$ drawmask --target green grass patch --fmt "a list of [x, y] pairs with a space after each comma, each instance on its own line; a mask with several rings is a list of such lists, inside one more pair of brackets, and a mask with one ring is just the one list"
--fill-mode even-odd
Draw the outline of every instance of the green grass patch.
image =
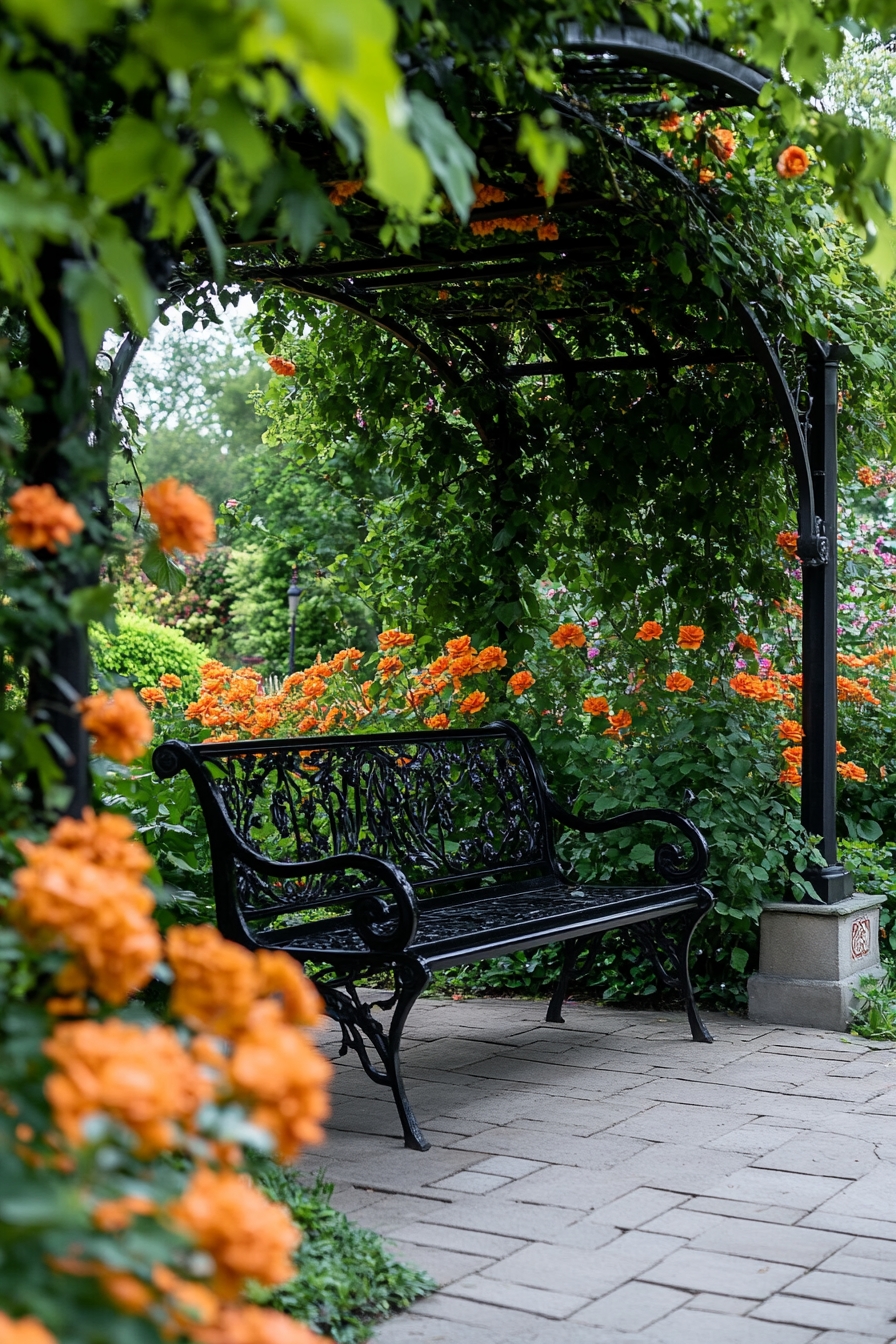
[[287, 1207], [303, 1233], [303, 1241], [296, 1255], [296, 1278], [274, 1290], [254, 1286], [249, 1295], [256, 1303], [272, 1306], [302, 1321], [337, 1344], [363, 1344], [379, 1321], [435, 1290], [436, 1286], [426, 1273], [403, 1264], [390, 1253], [377, 1233], [354, 1224], [330, 1204], [333, 1187], [320, 1174], [311, 1188], [299, 1184], [296, 1176], [267, 1158], [256, 1158], [251, 1165], [254, 1181], [273, 1198]]

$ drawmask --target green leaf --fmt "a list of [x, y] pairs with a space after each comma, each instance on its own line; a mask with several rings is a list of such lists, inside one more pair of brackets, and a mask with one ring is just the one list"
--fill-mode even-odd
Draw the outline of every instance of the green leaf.
[[411, 133], [424, 152], [435, 175], [444, 187], [454, 208], [465, 223], [474, 198], [472, 180], [476, 172], [476, 159], [474, 153], [462, 140], [437, 103], [428, 98], [420, 90], [412, 90], [409, 96], [411, 111]]
[[224, 282], [226, 267], [226, 251], [215, 223], [207, 206], [197, 188], [189, 187], [187, 193], [198, 224], [206, 243], [212, 268], [216, 280], [220, 285]]
[[749, 958], [749, 954], [747, 950], [736, 945], [732, 950], [730, 956], [730, 964], [740, 975], [744, 972], [748, 963]]
[[116, 588], [111, 584], [107, 583], [76, 589], [69, 596], [69, 615], [74, 623], [86, 625], [91, 622], [99, 622], [111, 628], [112, 622], [110, 618], [114, 611], [116, 596]]
[[141, 564], [143, 572], [156, 586], [173, 595], [178, 595], [186, 581], [186, 574], [182, 567], [160, 547], [157, 539], [152, 539], [145, 548]]
[[642, 843], [638, 843], [630, 850], [631, 858], [640, 865], [652, 865], [654, 862], [654, 851], [649, 845]]

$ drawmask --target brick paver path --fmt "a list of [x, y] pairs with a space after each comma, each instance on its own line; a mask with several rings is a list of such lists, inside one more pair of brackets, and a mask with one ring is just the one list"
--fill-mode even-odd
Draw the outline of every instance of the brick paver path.
[[337, 1068], [332, 1122], [326, 1147], [305, 1156], [306, 1172], [326, 1165], [340, 1208], [391, 1238], [400, 1256], [427, 1269], [441, 1286], [439, 1292], [379, 1328], [375, 1344], [635, 1344], [885, 1344], [896, 1336], [896, 1050], [818, 1031], [771, 1027], [709, 1014], [714, 1046], [691, 1043], [683, 1015], [568, 1005], [564, 1026], [545, 1025], [543, 1005], [523, 1002], [426, 1000], [411, 1015], [404, 1054], [409, 1091], [433, 1147], [424, 1155], [403, 1148], [390, 1097], [365, 1078], [354, 1056]]

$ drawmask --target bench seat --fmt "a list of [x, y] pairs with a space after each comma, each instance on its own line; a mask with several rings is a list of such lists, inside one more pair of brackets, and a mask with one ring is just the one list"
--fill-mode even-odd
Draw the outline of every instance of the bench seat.
[[[281, 948], [305, 964], [342, 1033], [341, 1055], [353, 1049], [371, 1080], [392, 1089], [407, 1147], [428, 1148], [407, 1096], [401, 1074], [400, 1041], [409, 1010], [438, 970], [550, 944], [564, 944], [561, 968], [546, 1019], [559, 1023], [568, 986], [583, 950], [593, 960], [605, 931], [622, 929], [651, 962], [662, 983], [682, 993], [694, 1040], [712, 1041], [696, 1007], [688, 969], [691, 936], [714, 900], [703, 881], [709, 857], [705, 839], [692, 821], [668, 808], [649, 808], [593, 819], [565, 807], [552, 796], [530, 742], [516, 726], [500, 722], [473, 729], [190, 744], [171, 739], [154, 752], [154, 769], [162, 780], [187, 770], [195, 789], [209, 834], [217, 922], [222, 934], [250, 948]], [[674, 842], [664, 838], [654, 850], [655, 881], [637, 885], [582, 884], [556, 849], [555, 838], [564, 829], [595, 836], [615, 830], [655, 826], [678, 832]], [[392, 977], [393, 993], [374, 1002], [358, 989], [372, 978], [380, 984], [385, 973]]]
[[[504, 885], [470, 891], [459, 897], [420, 901], [417, 931], [407, 950], [422, 960], [433, 971], [568, 939], [590, 937], [603, 930], [666, 916], [698, 907], [703, 899], [700, 886], [641, 887], [569, 886], [556, 883]], [[285, 949], [301, 960], [338, 959], [341, 953], [369, 956], [369, 951], [348, 915], [323, 921], [256, 933], [258, 946]]]

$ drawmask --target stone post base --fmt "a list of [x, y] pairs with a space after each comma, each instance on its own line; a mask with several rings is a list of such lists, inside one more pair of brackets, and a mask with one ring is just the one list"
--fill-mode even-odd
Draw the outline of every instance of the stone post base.
[[761, 1022], [836, 1030], [846, 1029], [855, 1006], [854, 991], [862, 975], [883, 976], [879, 956], [879, 908], [885, 898], [859, 894], [832, 904], [809, 903], [765, 903], [760, 921], [760, 949], [759, 970], [748, 979], [749, 1018]]

